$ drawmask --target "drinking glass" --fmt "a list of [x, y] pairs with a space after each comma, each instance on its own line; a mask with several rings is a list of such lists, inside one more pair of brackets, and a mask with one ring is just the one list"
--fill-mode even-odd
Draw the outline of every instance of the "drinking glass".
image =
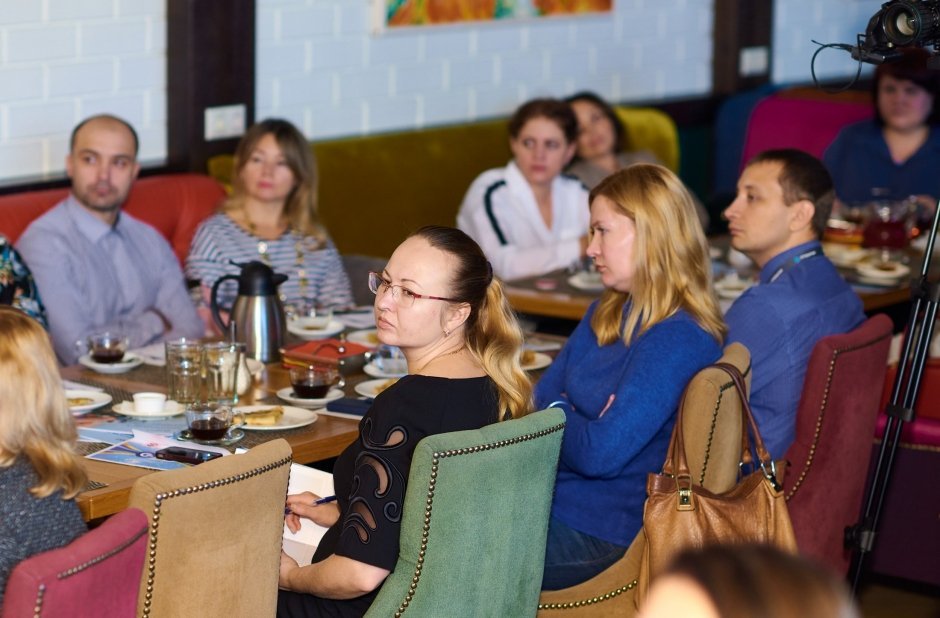
[[195, 402], [186, 406], [185, 414], [187, 425], [193, 438], [206, 441], [219, 440], [225, 437], [236, 418], [231, 407], [227, 405], [214, 402]]
[[91, 334], [86, 338], [76, 342], [76, 347], [81, 354], [88, 353], [92, 361], [103, 364], [112, 364], [122, 362], [130, 341], [124, 334], [107, 331]]
[[395, 346], [384, 344], [379, 344], [371, 355], [372, 362], [377, 369], [384, 373], [392, 375], [402, 375], [407, 373], [408, 369], [407, 360], [399, 348]]
[[291, 366], [289, 371], [291, 384], [296, 397], [306, 399], [320, 399], [326, 397], [333, 386], [343, 386], [345, 382], [339, 372], [337, 367], [320, 365], [310, 365], [306, 366]]
[[863, 240], [863, 247], [878, 248], [889, 250], [903, 250], [908, 246], [910, 238], [910, 229], [916, 205], [907, 200], [894, 202], [890, 201], [881, 201], [871, 204], [871, 215], [864, 229]]
[[202, 346], [194, 340], [184, 338], [165, 342], [166, 358], [166, 373], [169, 399], [182, 403], [189, 403], [197, 401], [200, 396], [202, 381]]
[[238, 382], [240, 364], [244, 356], [246, 347], [244, 343], [226, 342], [204, 343], [202, 356], [205, 373], [206, 400], [232, 404], [237, 403], [240, 384]]

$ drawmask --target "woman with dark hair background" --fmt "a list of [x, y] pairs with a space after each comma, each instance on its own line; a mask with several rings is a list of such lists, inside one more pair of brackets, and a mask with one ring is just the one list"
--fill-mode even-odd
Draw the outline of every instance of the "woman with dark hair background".
[[588, 223], [587, 189], [576, 179], [561, 174], [574, 153], [578, 129], [577, 120], [568, 103], [553, 99], [533, 99], [517, 109], [509, 122], [510, 146], [514, 158], [506, 167], [488, 170], [474, 180], [467, 192], [457, 216], [457, 226], [478, 242], [500, 278], [513, 279], [538, 275], [569, 266], [584, 256]]
[[653, 153], [647, 150], [628, 150], [629, 142], [626, 129], [613, 107], [593, 92], [583, 91], [570, 96], [565, 99], [571, 106], [578, 120], [579, 130], [576, 155], [566, 172], [581, 180], [589, 189], [593, 189], [603, 179], [613, 173], [633, 163], [661, 163]]
[[[565, 99], [571, 106], [577, 118], [579, 131], [575, 156], [565, 172], [582, 181], [588, 189], [593, 189], [606, 177], [630, 165], [637, 163], [660, 163], [655, 154], [647, 150], [631, 150], [627, 130], [614, 108], [598, 95], [587, 90], [573, 94]], [[708, 228], [710, 217], [699, 201], [692, 195], [696, 211], [704, 229]]]
[[932, 213], [940, 194], [940, 131], [937, 127], [939, 115], [935, 102], [940, 76], [925, 65], [930, 54], [922, 48], [903, 48], [901, 59], [879, 65], [875, 72], [872, 92], [875, 118], [844, 127], [824, 154], [823, 159], [833, 179], [838, 201], [844, 204], [862, 203], [874, 200], [902, 200], [914, 196], [919, 207]]

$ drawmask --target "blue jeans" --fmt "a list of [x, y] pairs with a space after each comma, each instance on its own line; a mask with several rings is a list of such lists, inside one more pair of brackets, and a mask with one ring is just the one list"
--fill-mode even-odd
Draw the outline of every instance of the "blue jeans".
[[566, 588], [588, 580], [600, 573], [613, 564], [625, 554], [627, 547], [617, 545], [578, 531], [573, 529], [554, 517], [550, 517], [542, 589], [555, 590]]

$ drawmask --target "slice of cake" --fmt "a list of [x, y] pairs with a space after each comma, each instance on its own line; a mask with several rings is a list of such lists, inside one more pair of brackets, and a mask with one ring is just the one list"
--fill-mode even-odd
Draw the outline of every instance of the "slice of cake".
[[276, 425], [284, 414], [283, 408], [279, 406], [247, 412], [243, 412], [245, 420], [245, 424], [249, 426], [272, 426]]

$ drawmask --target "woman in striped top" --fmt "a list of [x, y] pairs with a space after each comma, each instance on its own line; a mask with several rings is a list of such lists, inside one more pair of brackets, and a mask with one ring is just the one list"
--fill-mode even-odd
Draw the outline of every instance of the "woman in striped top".
[[[304, 136], [289, 121], [268, 118], [252, 126], [242, 138], [236, 150], [232, 194], [222, 205], [221, 212], [204, 221], [195, 234], [186, 265], [187, 278], [201, 281], [205, 292], [224, 274], [238, 274], [241, 268], [231, 263], [258, 260], [270, 265], [276, 272], [286, 274], [289, 279], [279, 287], [282, 302], [287, 306], [341, 307], [353, 304], [350, 285], [339, 254], [319, 219], [317, 212], [317, 173], [313, 154]], [[230, 306], [237, 295], [237, 285], [231, 280], [220, 286], [219, 301], [222, 306]]]

